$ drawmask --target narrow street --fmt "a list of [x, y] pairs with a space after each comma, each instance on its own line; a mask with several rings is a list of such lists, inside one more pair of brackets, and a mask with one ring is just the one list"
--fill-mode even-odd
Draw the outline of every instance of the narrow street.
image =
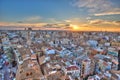
[[[3, 69], [0, 70], [0, 73], [3, 74], [4, 74], [4, 79], [2, 80], [11, 80], [13, 79], [10, 79], [10, 75], [9, 70], [10, 72], [9, 66], [4, 66]], [[11, 71], [16, 72], [16, 68], [12, 68]], [[1, 80], [3, 79], [1, 77], [0, 80]]]
[[3, 68], [4, 74], [4, 80], [10, 80], [9, 77], [10, 73], [9, 75], [9, 70], [8, 66], [4, 66]]

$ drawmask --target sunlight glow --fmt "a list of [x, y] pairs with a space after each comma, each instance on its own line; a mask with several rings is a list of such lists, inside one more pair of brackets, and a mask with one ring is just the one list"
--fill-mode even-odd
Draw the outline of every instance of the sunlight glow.
[[81, 30], [79, 29], [81, 28], [77, 25], [71, 25], [72, 29], [75, 31]]

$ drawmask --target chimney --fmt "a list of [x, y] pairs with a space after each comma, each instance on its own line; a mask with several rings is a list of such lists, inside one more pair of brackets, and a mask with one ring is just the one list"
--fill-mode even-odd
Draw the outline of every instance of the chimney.
[[118, 51], [118, 70], [120, 70], [120, 48]]

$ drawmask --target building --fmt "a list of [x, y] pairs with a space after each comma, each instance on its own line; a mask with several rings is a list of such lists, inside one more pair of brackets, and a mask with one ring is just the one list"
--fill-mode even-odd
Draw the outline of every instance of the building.
[[118, 50], [118, 70], [120, 70], [120, 50]]
[[85, 78], [86, 76], [90, 74], [90, 63], [91, 63], [90, 59], [87, 59], [82, 61], [81, 72], [81, 77]]
[[39, 64], [38, 64], [36, 55], [31, 53], [29, 48], [21, 47], [22, 48], [18, 48], [18, 50], [19, 54], [16, 55], [19, 61], [19, 55], [21, 58], [22, 63], [18, 64], [18, 69], [16, 75], [16, 80], [41, 80], [41, 79], [43, 76], [42, 72], [41, 72]]

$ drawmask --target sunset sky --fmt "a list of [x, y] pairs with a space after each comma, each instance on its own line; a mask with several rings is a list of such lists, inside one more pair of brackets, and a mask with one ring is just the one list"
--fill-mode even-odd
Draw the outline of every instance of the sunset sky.
[[64, 30], [62, 29], [68, 30], [70, 29], [78, 31], [80, 30], [85, 31], [94, 30], [99, 31], [97, 30], [110, 31], [120, 31], [120, 0], [0, 0], [0, 28], [11, 27], [9, 28], [16, 27], [34, 27], [38, 28], [39, 27], [42, 29], [55, 29], [55, 30], [59, 29]]

